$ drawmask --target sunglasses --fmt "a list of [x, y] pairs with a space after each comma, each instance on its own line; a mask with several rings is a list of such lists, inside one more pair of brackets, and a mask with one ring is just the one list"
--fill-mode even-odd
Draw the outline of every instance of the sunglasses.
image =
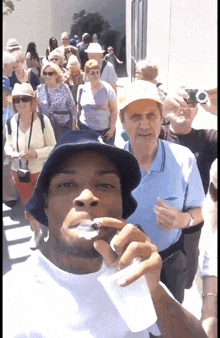
[[50, 61], [58, 61], [60, 59], [56, 58], [51, 58]]
[[55, 73], [51, 71], [52, 72], [43, 72], [43, 76], [48, 76], [46, 75], [50, 76], [53, 76]]
[[13, 102], [17, 104], [20, 103], [21, 100], [24, 104], [25, 103], [30, 102], [31, 101], [31, 97], [25, 96], [21, 96], [23, 97], [15, 97], [13, 98]]
[[91, 73], [89, 74], [93, 76], [98, 75], [100, 74], [100, 70], [98, 70], [94, 71], [96, 70], [88, 72]]

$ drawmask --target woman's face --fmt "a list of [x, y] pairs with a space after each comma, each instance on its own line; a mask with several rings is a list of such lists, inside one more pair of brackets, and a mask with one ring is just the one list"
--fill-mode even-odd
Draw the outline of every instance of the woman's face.
[[78, 61], [77, 60], [75, 61], [70, 62], [68, 68], [70, 73], [75, 73], [79, 71], [80, 69], [80, 65]]
[[26, 59], [21, 56], [16, 56], [15, 70], [20, 70], [24, 69], [25, 60]]
[[43, 72], [43, 75], [45, 79], [45, 83], [51, 84], [55, 84], [56, 82], [57, 74], [54, 69], [49, 66], [45, 68]]
[[100, 80], [100, 69], [92, 69], [85, 75], [87, 75], [88, 81], [93, 82], [99, 82]]
[[56, 55], [55, 55], [51, 57], [50, 60], [52, 62], [58, 65], [59, 66], [63, 65], [62, 64], [62, 59]]
[[25, 113], [25, 115], [31, 112], [31, 98], [32, 97], [23, 95], [13, 96], [13, 102], [15, 106], [16, 111], [19, 113]]

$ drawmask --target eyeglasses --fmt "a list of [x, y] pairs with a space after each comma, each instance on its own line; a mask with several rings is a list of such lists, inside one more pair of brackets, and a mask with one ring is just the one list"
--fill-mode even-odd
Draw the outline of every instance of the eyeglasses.
[[93, 70], [95, 71], [90, 71], [89, 74], [93, 76], [98, 75], [100, 74], [100, 70], [95, 70], [97, 71]]
[[51, 76], [52, 76], [56, 73], [52, 72], [43, 72], [43, 76], [48, 76], [46, 75]]
[[24, 104], [25, 103], [30, 102], [31, 101], [31, 97], [25, 96], [21, 96], [23, 97], [15, 97], [13, 98], [13, 102], [17, 104], [20, 103], [21, 100]]

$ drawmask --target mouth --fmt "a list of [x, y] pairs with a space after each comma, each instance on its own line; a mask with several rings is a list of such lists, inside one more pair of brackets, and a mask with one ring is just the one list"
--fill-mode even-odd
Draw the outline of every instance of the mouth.
[[100, 223], [96, 223], [93, 221], [88, 219], [84, 219], [86, 220], [83, 220], [79, 223], [76, 224], [69, 228], [72, 229], [74, 229], [73, 228], [77, 230], [77, 234], [79, 238], [84, 238], [87, 240], [93, 239], [94, 238], [98, 236], [100, 232], [101, 225]]

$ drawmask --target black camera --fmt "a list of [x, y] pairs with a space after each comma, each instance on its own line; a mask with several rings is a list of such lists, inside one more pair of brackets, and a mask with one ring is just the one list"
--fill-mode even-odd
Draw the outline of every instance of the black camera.
[[198, 103], [203, 104], [207, 102], [208, 100], [208, 94], [205, 90], [195, 89], [185, 89], [188, 94], [189, 94], [189, 98], [187, 102], [188, 103]]
[[27, 183], [31, 182], [30, 171], [26, 169], [18, 169], [17, 172], [18, 178], [20, 183]]

